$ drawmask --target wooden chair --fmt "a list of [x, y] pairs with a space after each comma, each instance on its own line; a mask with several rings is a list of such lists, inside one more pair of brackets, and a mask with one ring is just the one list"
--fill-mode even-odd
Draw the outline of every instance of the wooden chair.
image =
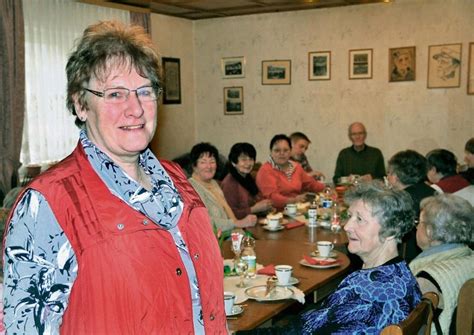
[[460, 290], [458, 298], [457, 312], [456, 319], [456, 335], [470, 335], [474, 334], [474, 279], [470, 279], [464, 283]]
[[434, 315], [434, 311], [437, 307], [439, 302], [439, 298], [437, 294], [433, 292], [428, 292], [423, 295], [422, 300], [408, 316], [405, 320], [398, 324], [394, 325], [388, 325], [382, 330], [381, 335], [411, 335], [418, 334], [431, 335], [431, 323]]

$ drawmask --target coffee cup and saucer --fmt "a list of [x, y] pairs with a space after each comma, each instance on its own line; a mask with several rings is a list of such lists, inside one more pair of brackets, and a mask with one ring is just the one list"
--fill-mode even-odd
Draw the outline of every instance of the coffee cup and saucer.
[[288, 265], [276, 265], [275, 268], [275, 274], [278, 280], [277, 283], [278, 286], [291, 286], [296, 284], [300, 282], [299, 281], [296, 277], [292, 277], [292, 266]]
[[269, 214], [268, 216], [267, 214], [266, 224], [263, 228], [267, 230], [273, 231], [277, 231], [282, 229], [285, 228], [281, 225], [280, 220], [281, 222], [281, 215], [273, 214]]
[[233, 292], [227, 291], [225, 293], [224, 291], [224, 296], [225, 312], [227, 317], [234, 316], [241, 314], [243, 311], [243, 307], [239, 305], [235, 305], [235, 295]]

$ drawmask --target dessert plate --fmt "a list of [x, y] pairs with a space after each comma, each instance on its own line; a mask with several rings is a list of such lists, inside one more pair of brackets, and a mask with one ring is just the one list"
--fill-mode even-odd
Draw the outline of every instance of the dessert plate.
[[275, 301], [288, 299], [292, 297], [294, 292], [291, 288], [286, 287], [276, 286], [274, 290], [270, 294], [266, 295], [267, 285], [262, 285], [258, 286], [251, 287], [245, 290], [245, 294], [250, 298], [259, 301]]

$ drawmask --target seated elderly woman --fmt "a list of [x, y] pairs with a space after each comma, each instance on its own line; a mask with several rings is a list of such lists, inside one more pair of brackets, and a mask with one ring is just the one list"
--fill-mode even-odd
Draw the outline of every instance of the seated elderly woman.
[[190, 153], [193, 169], [193, 173], [189, 181], [200, 196], [209, 213], [210, 219], [214, 229], [220, 229], [223, 231], [231, 230], [236, 227], [247, 227], [254, 226], [257, 220], [256, 216], [250, 214], [239, 220], [236, 218], [232, 210], [228, 204], [218, 183], [213, 179], [216, 172], [218, 153], [217, 149], [209, 143], [201, 143], [194, 145]]
[[474, 277], [474, 253], [466, 244], [473, 243], [474, 221], [474, 209], [466, 200], [452, 194], [443, 194], [424, 199], [421, 203], [421, 213], [416, 235], [418, 245], [424, 251], [409, 264], [410, 268], [416, 277], [423, 293], [431, 291], [437, 292], [440, 297], [439, 308], [443, 310], [439, 316], [439, 321], [443, 334], [448, 334], [453, 314], [457, 304], [458, 294], [463, 283], [467, 280]]
[[231, 149], [228, 157], [229, 161], [228, 168], [229, 172], [223, 180], [221, 184], [222, 190], [229, 205], [238, 219], [243, 219], [246, 215], [251, 214], [265, 213], [272, 208], [272, 204], [270, 200], [266, 199], [259, 199], [258, 195], [259, 191], [254, 179], [251, 174], [256, 158], [256, 150], [252, 144], [243, 142], [234, 144]]
[[460, 173], [462, 176], [472, 184], [474, 184], [474, 137], [468, 140], [465, 145], [465, 153], [464, 160], [466, 164], [466, 169]]
[[378, 180], [368, 183], [363, 183], [345, 194], [345, 200], [350, 206], [348, 210], [350, 217], [344, 228], [348, 236], [348, 250], [362, 258], [363, 268], [348, 275], [340, 284], [335, 291], [326, 298], [318, 308], [304, 312], [283, 329], [263, 329], [253, 333], [310, 334], [378, 334], [387, 324], [395, 324], [404, 320], [420, 301], [421, 294], [416, 280], [405, 261], [398, 257], [397, 242], [413, 225], [414, 217], [411, 198], [406, 192], [385, 188]]
[[300, 164], [290, 160], [291, 150], [291, 139], [284, 134], [274, 135], [270, 143], [270, 156], [268, 162], [262, 165], [257, 174], [256, 183], [264, 198], [270, 199], [275, 207], [281, 210], [286, 204], [291, 203], [302, 202], [306, 200], [305, 192], [319, 192], [323, 190], [325, 185], [317, 181], [305, 172]]
[[457, 174], [457, 160], [455, 155], [450, 151], [443, 149], [436, 149], [429, 152], [426, 157], [428, 161], [428, 170], [427, 177], [432, 184], [431, 186], [439, 193], [451, 193], [459, 196], [469, 201], [474, 207], [474, 185], [470, 185], [469, 181], [459, 174]]
[[[395, 189], [404, 190], [410, 194], [414, 204], [415, 216], [419, 217], [419, 205], [422, 199], [431, 196], [435, 194], [435, 190], [426, 184], [425, 181], [427, 170], [427, 162], [426, 158], [416, 151], [410, 150], [405, 150], [397, 153], [391, 157], [388, 163], [388, 172], [387, 176], [389, 182]], [[415, 227], [403, 237], [403, 242], [401, 254], [408, 263], [421, 252], [416, 243], [416, 229]]]

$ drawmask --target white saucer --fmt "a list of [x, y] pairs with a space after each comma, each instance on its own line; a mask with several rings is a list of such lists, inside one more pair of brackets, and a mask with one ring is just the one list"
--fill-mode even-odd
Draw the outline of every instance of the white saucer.
[[292, 276], [289, 280], [289, 281], [287, 284], [283, 284], [277, 283], [278, 286], [291, 286], [295, 285], [299, 283], [299, 280], [297, 278], [293, 277]]
[[[316, 257], [320, 257], [319, 252], [320, 251], [316, 250], [310, 253], [311, 256]], [[331, 251], [328, 257], [335, 258], [337, 258], [337, 252], [335, 251]]]
[[238, 315], [242, 313], [244, 309], [242, 306], [238, 305], [234, 305], [232, 309], [232, 313], [225, 316], [229, 317]]
[[268, 225], [264, 225], [263, 228], [270, 231], [279, 231], [285, 228], [283, 227], [285, 226], [281, 226], [281, 225], [274, 228], [270, 228]]

